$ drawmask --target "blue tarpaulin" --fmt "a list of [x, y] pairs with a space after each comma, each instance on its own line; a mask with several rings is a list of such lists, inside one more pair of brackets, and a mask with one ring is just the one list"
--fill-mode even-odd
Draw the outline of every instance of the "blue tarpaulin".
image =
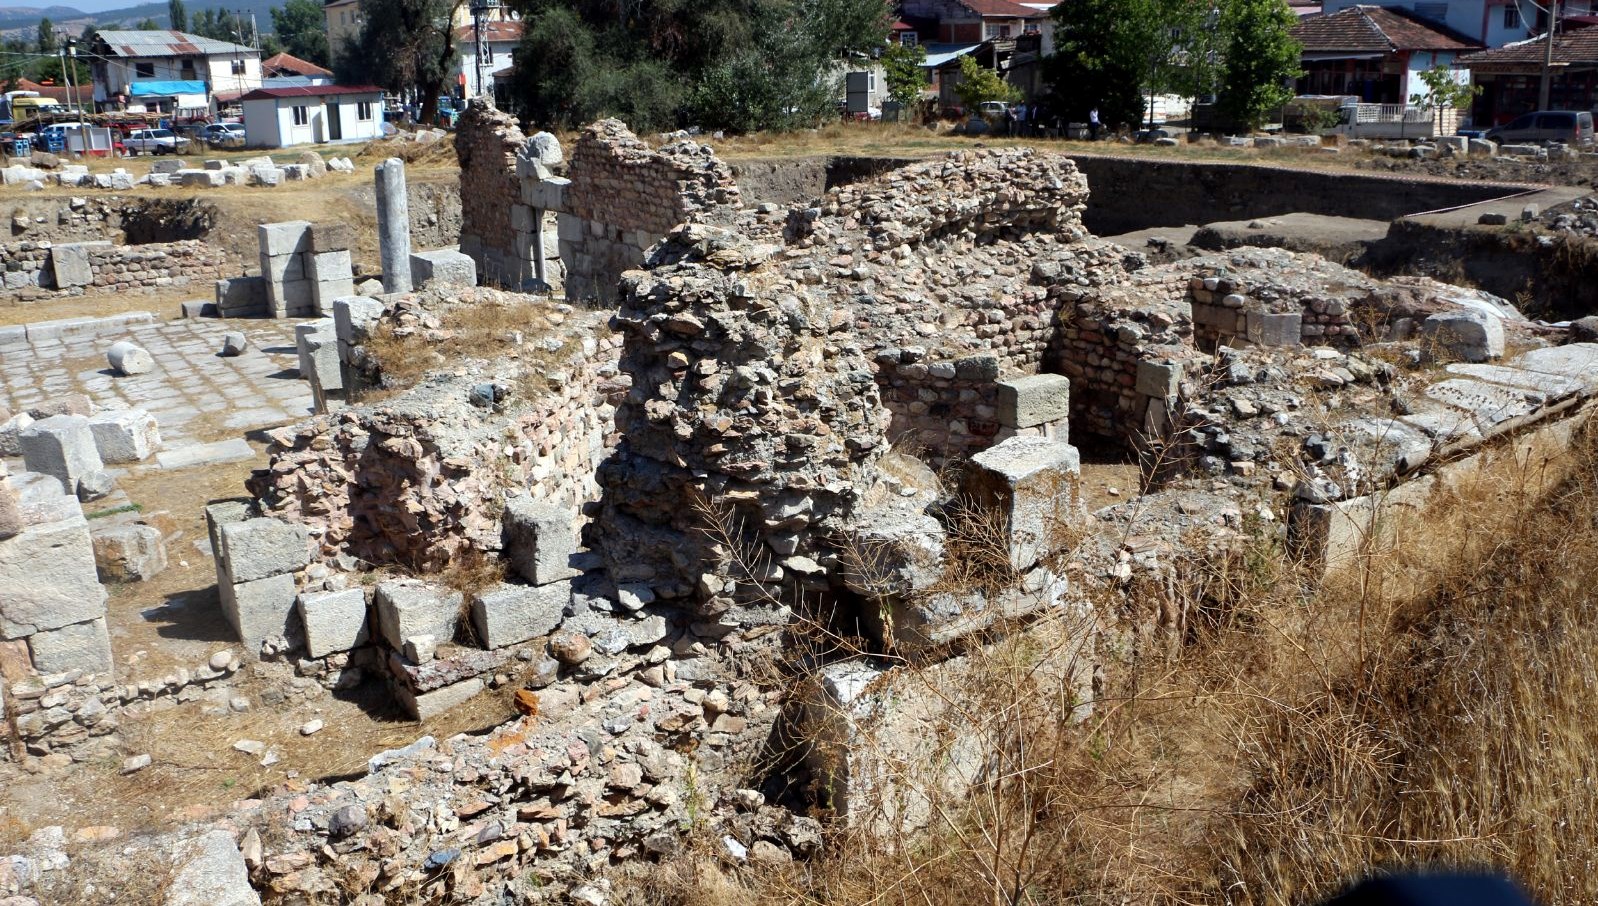
[[201, 80], [173, 80], [169, 81], [156, 81], [136, 82], [131, 85], [131, 93], [133, 97], [175, 97], [181, 95], [205, 95], [207, 91], [205, 82]]

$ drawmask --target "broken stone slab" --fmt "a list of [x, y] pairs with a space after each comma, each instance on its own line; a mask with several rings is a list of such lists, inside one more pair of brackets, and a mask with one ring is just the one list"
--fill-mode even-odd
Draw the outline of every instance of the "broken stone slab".
[[290, 620], [295, 609], [297, 593], [293, 574], [282, 574], [248, 582], [221, 585], [219, 589], [223, 613], [235, 631], [247, 654], [258, 657], [263, 643], [269, 639], [288, 636]]
[[1445, 369], [1450, 373], [1503, 385], [1536, 391], [1543, 394], [1551, 401], [1562, 400], [1586, 392], [1586, 386], [1579, 380], [1561, 375], [1536, 372], [1514, 367], [1484, 364], [1451, 364]]
[[304, 525], [263, 517], [223, 525], [218, 533], [221, 541], [219, 556], [225, 561], [228, 576], [233, 583], [243, 583], [283, 574], [297, 572], [309, 563], [310, 538]]
[[100, 458], [104, 463], [121, 464], [142, 462], [150, 457], [162, 444], [156, 418], [145, 410], [136, 409], [101, 412], [89, 419], [89, 426]]
[[1064, 422], [1069, 418], [1070, 382], [1065, 375], [1040, 374], [998, 381], [998, 419], [1001, 425], [1010, 428], [1029, 428], [1057, 422]]
[[63, 494], [54, 482], [35, 482], [18, 495], [25, 528], [20, 533], [0, 541], [0, 587], [6, 591], [0, 598], [0, 639], [20, 639], [40, 632], [97, 619], [105, 615], [105, 592], [98, 579], [88, 524], [76, 499]]
[[102, 499], [113, 493], [116, 488], [115, 478], [108, 471], [100, 470], [87, 473], [79, 477], [76, 494], [80, 500], [85, 502]]
[[377, 614], [379, 635], [394, 650], [403, 649], [405, 639], [416, 636], [430, 635], [442, 641], [454, 640], [461, 613], [462, 597], [460, 593], [435, 587], [417, 580], [398, 579], [380, 583], [376, 588], [374, 598]]
[[195, 319], [221, 316], [220, 311], [215, 302], [201, 299], [187, 300], [180, 303], [180, 316], [184, 319]]
[[1040, 437], [1014, 437], [974, 456], [963, 486], [975, 507], [993, 512], [1005, 537], [1011, 567], [1022, 572], [1032, 567], [1041, 558], [1057, 551], [1064, 542], [1063, 531], [1080, 513], [1080, 458], [1076, 449], [1068, 444]]
[[196, 838], [180, 843], [175, 847], [174, 860], [178, 867], [167, 889], [163, 906], [261, 906], [260, 896], [250, 884], [246, 862], [231, 834], [222, 830], [211, 830]]
[[37, 633], [28, 637], [28, 645], [35, 670], [42, 674], [63, 673], [80, 669], [85, 673], [107, 673], [113, 669], [113, 660], [107, 624], [104, 617]]
[[232, 438], [227, 440], [201, 444], [194, 444], [162, 451], [156, 454], [156, 459], [161, 468], [170, 470], [241, 461], [254, 458], [255, 452], [244, 438]]
[[413, 285], [417, 290], [432, 286], [476, 287], [477, 282], [476, 265], [472, 258], [455, 249], [440, 249], [432, 251], [411, 254], [409, 261]]
[[299, 596], [298, 603], [309, 655], [313, 658], [321, 658], [334, 653], [351, 650], [366, 644], [369, 638], [368, 606], [365, 591], [359, 587], [338, 591], [308, 592]]
[[248, 338], [244, 333], [234, 331], [224, 335], [222, 348], [219, 354], [223, 357], [236, 357], [242, 355], [248, 348]]
[[499, 649], [549, 634], [559, 627], [572, 600], [571, 583], [563, 581], [540, 586], [531, 586], [502, 583], [486, 591], [474, 594], [471, 603], [472, 624], [479, 644], [488, 649]]
[[399, 703], [412, 718], [418, 720], [428, 720], [461, 705], [483, 691], [485, 683], [479, 676], [455, 684], [424, 693], [416, 693], [402, 684], [395, 684], [396, 698]]
[[1396, 419], [1380, 418], [1358, 418], [1343, 425], [1351, 434], [1350, 446], [1354, 456], [1363, 466], [1372, 470], [1376, 476], [1399, 475], [1412, 472], [1426, 462], [1434, 452], [1434, 440], [1421, 430]]
[[1493, 436], [1499, 429], [1509, 427], [1508, 423], [1532, 414], [1545, 404], [1546, 398], [1539, 392], [1485, 383], [1473, 379], [1455, 378], [1434, 383], [1426, 388], [1425, 395], [1430, 399], [1466, 413], [1484, 438]]
[[437, 656], [421, 664], [406, 661], [399, 652], [389, 652], [388, 665], [397, 686], [416, 693], [425, 693], [455, 685], [463, 680], [492, 673], [514, 658], [514, 652], [468, 649], [455, 649], [447, 657]]
[[59, 415], [34, 421], [20, 435], [21, 450], [27, 470], [52, 476], [60, 482], [65, 494], [76, 494], [80, 479], [89, 474], [103, 471], [103, 462], [99, 456], [89, 419], [80, 415]]
[[124, 340], [112, 345], [107, 353], [107, 359], [110, 366], [118, 375], [128, 376], [148, 373], [154, 370], [155, 362], [150, 353], [133, 342]]
[[138, 582], [147, 581], [165, 570], [168, 564], [164, 535], [153, 526], [141, 524], [109, 526], [92, 530], [91, 535], [97, 572], [102, 582]]
[[1569, 345], [1537, 349], [1522, 354], [1507, 364], [1529, 371], [1557, 375], [1583, 383], [1588, 393], [1598, 393], [1598, 343], [1575, 343]]
[[1501, 358], [1505, 350], [1505, 337], [1502, 319], [1479, 310], [1456, 310], [1429, 315], [1420, 325], [1420, 334], [1445, 350], [1449, 357], [1469, 363], [1479, 363]]
[[57, 289], [66, 289], [89, 286], [95, 282], [91, 259], [94, 251], [111, 247], [110, 241], [96, 241], [79, 243], [64, 243], [53, 246], [49, 252], [53, 278]]
[[536, 586], [574, 577], [581, 573], [569, 565], [577, 550], [576, 518], [566, 508], [536, 500], [528, 495], [520, 495], [507, 501], [502, 521], [504, 544], [503, 555], [513, 572]]

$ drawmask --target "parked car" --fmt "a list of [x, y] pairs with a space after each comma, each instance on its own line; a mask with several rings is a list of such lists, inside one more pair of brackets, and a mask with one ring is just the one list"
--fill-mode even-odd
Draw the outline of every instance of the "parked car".
[[1507, 124], [1488, 130], [1486, 134], [1487, 139], [1499, 143], [1561, 143], [1577, 147], [1590, 148], [1595, 142], [1593, 113], [1586, 111], [1537, 111], [1519, 117]]
[[245, 128], [241, 124], [233, 123], [213, 123], [205, 126], [200, 130], [198, 136], [201, 140], [214, 147], [243, 147], [246, 140]]
[[183, 153], [189, 146], [189, 140], [177, 135], [170, 129], [141, 129], [129, 133], [124, 141], [125, 146], [130, 154], [154, 154]]
[[1010, 105], [1000, 101], [984, 101], [979, 104], [978, 111], [981, 116], [990, 120], [997, 120], [1003, 118], [1010, 113]]

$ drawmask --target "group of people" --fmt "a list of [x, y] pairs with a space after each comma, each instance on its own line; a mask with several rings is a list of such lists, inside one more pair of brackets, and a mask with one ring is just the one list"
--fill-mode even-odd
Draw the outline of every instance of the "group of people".
[[[1002, 126], [1005, 135], [1015, 137], [1041, 137], [1049, 134], [1058, 135], [1063, 134], [1065, 123], [1060, 115], [1041, 102], [1028, 102], [1024, 101], [1009, 108], [1003, 117]], [[1087, 120], [1090, 140], [1097, 141], [1101, 125], [1098, 108], [1094, 106], [1090, 111]]]

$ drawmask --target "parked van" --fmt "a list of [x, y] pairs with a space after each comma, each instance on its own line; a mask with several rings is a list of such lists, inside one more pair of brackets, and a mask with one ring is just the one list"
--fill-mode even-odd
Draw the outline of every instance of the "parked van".
[[1522, 116], [1505, 125], [1488, 130], [1486, 139], [1499, 143], [1560, 143], [1583, 148], [1592, 147], [1595, 142], [1594, 121], [1592, 112], [1582, 111], [1537, 111]]

